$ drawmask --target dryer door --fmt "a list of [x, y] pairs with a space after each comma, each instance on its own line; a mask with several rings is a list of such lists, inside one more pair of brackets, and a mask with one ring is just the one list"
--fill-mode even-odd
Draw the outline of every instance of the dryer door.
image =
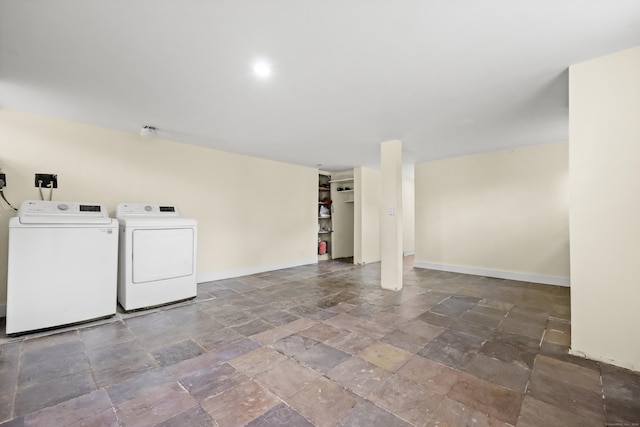
[[194, 274], [194, 228], [182, 228], [180, 229], [137, 229], [132, 232], [132, 267], [133, 283], [142, 283], [186, 276]]

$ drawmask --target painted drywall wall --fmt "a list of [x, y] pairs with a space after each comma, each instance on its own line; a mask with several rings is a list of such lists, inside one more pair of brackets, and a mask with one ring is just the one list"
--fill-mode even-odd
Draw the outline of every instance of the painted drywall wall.
[[354, 237], [354, 263], [359, 264], [365, 264], [380, 261], [380, 220], [379, 211], [381, 191], [381, 180], [380, 171], [374, 169], [363, 167], [358, 167], [354, 169], [355, 185], [356, 186]]
[[417, 164], [415, 168], [415, 210], [416, 246], [415, 265], [419, 267], [562, 285], [569, 285], [568, 176], [568, 142], [559, 142]]
[[[333, 245], [331, 251], [332, 259], [345, 258], [354, 256], [354, 199], [355, 194], [353, 170], [332, 173], [331, 177], [332, 219], [333, 230], [332, 237], [332, 241]], [[339, 192], [339, 188], [344, 189]], [[346, 187], [350, 189], [345, 191]]]
[[402, 191], [403, 215], [403, 251], [405, 255], [414, 254], [415, 252], [415, 189], [414, 180], [403, 176]]
[[[381, 192], [381, 174], [379, 170], [363, 167], [358, 167], [354, 169], [356, 196], [355, 202], [354, 249], [354, 263], [361, 264], [381, 261], [380, 245], [380, 214]], [[415, 249], [414, 192], [414, 179], [403, 177], [402, 201], [403, 205], [403, 253], [407, 255], [415, 253]]]
[[[113, 215], [117, 204], [124, 201], [175, 204], [183, 216], [195, 218], [199, 225], [198, 281], [204, 281], [291, 266], [317, 262], [317, 169], [272, 161], [154, 138], [147, 139], [135, 134], [84, 125], [0, 108], [0, 165], [7, 178], [6, 197], [17, 207], [24, 199], [39, 199], [38, 191], [34, 186], [34, 173], [58, 173], [59, 188], [53, 194], [54, 200], [93, 202], [105, 204]], [[2, 202], [0, 209], [0, 305], [6, 301], [6, 288], [8, 221], [15, 213]]]
[[640, 370], [640, 342], [637, 338], [640, 322], [638, 307], [640, 300], [640, 160], [640, 47], [627, 50], [570, 67], [570, 190], [571, 276], [572, 352], [635, 370]]
[[403, 181], [402, 170], [402, 144], [400, 140], [392, 140], [381, 143], [381, 194], [380, 217], [381, 273], [381, 288], [397, 291], [403, 288], [403, 217], [402, 186]]

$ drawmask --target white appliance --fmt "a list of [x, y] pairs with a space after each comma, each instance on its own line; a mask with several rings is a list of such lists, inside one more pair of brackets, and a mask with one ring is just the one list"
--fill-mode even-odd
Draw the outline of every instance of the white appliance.
[[139, 203], [124, 203], [117, 206], [116, 216], [120, 224], [119, 267], [118, 282], [118, 301], [126, 311], [166, 304], [195, 297], [197, 292], [196, 273], [197, 247], [197, 222], [193, 219], [181, 218], [175, 206], [155, 205]]
[[9, 219], [9, 230], [6, 334], [13, 334], [75, 323], [110, 316], [116, 314], [118, 234], [118, 221], [110, 218], [103, 205], [68, 202], [46, 201], [26, 201], [21, 204], [16, 217]]

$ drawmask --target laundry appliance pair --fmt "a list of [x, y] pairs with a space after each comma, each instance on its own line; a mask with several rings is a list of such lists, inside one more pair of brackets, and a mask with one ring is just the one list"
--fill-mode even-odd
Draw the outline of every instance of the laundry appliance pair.
[[196, 297], [197, 224], [195, 220], [181, 217], [174, 206], [127, 203], [120, 204], [116, 210], [116, 219], [110, 218], [104, 204], [29, 200], [22, 203], [16, 216], [9, 221], [6, 331], [9, 335], [61, 326], [111, 316], [117, 312], [117, 300], [126, 311], [160, 305]]

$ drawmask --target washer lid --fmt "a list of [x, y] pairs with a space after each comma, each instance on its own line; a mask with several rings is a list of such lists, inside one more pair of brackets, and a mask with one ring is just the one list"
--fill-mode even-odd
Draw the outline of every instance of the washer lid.
[[120, 203], [116, 209], [116, 218], [133, 218], [137, 217], [144, 218], [174, 218], [180, 216], [177, 208], [172, 205], [164, 205], [140, 203]]
[[17, 213], [20, 223], [25, 224], [105, 224], [111, 223], [111, 220], [104, 205], [87, 203], [50, 201], [28, 200], [21, 203]]

